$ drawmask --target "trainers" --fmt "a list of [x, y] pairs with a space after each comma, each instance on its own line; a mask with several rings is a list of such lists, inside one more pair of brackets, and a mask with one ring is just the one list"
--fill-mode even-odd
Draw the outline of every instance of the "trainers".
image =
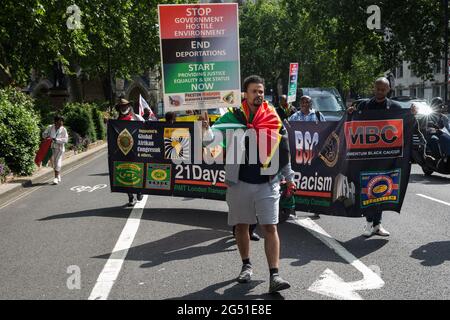
[[273, 293], [276, 292], [290, 288], [290, 283], [285, 280], [281, 278], [282, 277], [277, 274], [273, 274], [270, 278], [270, 280], [269, 293]]
[[373, 228], [374, 234], [381, 236], [389, 236], [390, 234], [387, 230], [383, 228], [384, 227], [380, 224], [374, 227]]
[[133, 197], [134, 198], [130, 198], [128, 203], [127, 206], [132, 207], [136, 204], [136, 199]]
[[58, 175], [58, 181], [61, 182], [62, 181], [61, 176], [62, 175]]
[[60, 182], [59, 181], [58, 178], [54, 178], [53, 180], [53, 184], [56, 185]]
[[140, 193], [138, 194], [137, 195], [137, 201], [142, 201], [143, 197], [144, 196]]
[[363, 236], [368, 237], [372, 236], [374, 233], [374, 231], [373, 222], [367, 222], [367, 223], [364, 230], [363, 235]]
[[252, 273], [253, 275], [252, 265], [250, 264], [247, 264], [243, 265], [240, 273], [237, 279], [238, 282], [241, 283], [248, 283], [251, 279]]

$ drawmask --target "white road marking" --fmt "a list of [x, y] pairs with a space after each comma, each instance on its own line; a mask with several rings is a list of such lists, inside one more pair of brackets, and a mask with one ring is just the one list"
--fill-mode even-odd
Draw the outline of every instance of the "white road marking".
[[91, 186], [75, 186], [70, 188], [71, 191], [75, 191], [78, 193], [86, 191], [86, 192], [90, 192], [90, 193], [96, 190], [105, 188], [108, 186], [105, 184], [97, 184], [99, 185]]
[[450, 206], [450, 203], [437, 199], [421, 194], [417, 194], [417, 195], [430, 200], [440, 203], [445, 205]]
[[[14, 198], [6, 202], [2, 205], [0, 206], [0, 210], [21, 199], [38, 190], [44, 187], [46, 185], [38, 187], [32, 189], [32, 190], [25, 192]], [[104, 155], [107, 152], [104, 152], [92, 158], [82, 162], [79, 164], [67, 170], [62, 172], [61, 175], [63, 177], [68, 174], [86, 164]], [[50, 183], [52, 182], [54, 178], [51, 178], [45, 181], [43, 182], [45, 183]]]
[[302, 226], [314, 236], [323, 242], [337, 254], [363, 274], [363, 279], [358, 281], [350, 282], [346, 283], [330, 269], [326, 269], [317, 281], [316, 281], [307, 289], [310, 291], [325, 295], [337, 299], [362, 300], [361, 296], [354, 291], [363, 290], [378, 289], [384, 286], [385, 283], [378, 274], [364, 264], [346, 249], [317, 224], [309, 218], [301, 219], [296, 218], [294, 220], [296, 224]]
[[110, 256], [99, 276], [98, 276], [97, 281], [88, 299], [91, 300], [107, 300], [111, 290], [119, 274], [129, 249], [131, 246], [138, 230], [143, 211], [149, 195], [144, 195], [142, 201], [138, 201], [133, 208], [128, 219]]

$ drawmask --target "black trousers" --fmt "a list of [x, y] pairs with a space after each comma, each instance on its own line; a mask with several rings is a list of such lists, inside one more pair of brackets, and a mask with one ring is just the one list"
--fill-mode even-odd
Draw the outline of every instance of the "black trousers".
[[[134, 196], [134, 194], [133, 193], [129, 193], [127, 194], [130, 202], [133, 200]], [[137, 193], [137, 195], [141, 194], [142, 193]]]
[[373, 222], [373, 226], [377, 226], [377, 225], [381, 224], [382, 216], [382, 211], [377, 211], [379, 212], [370, 213], [366, 215], [366, 221], [369, 222]]

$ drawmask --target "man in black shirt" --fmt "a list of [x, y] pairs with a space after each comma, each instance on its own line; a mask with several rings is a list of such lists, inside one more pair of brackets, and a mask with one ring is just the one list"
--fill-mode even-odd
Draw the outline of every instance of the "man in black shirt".
[[[394, 101], [386, 97], [390, 91], [389, 81], [385, 77], [379, 78], [375, 82], [375, 96], [371, 99], [367, 101], [364, 101], [359, 104], [357, 110], [353, 105], [348, 109], [348, 113], [351, 114], [355, 111], [359, 113], [364, 112], [364, 110], [397, 110], [402, 109], [400, 105]], [[375, 234], [382, 236], [389, 236], [390, 234], [381, 224], [382, 216], [382, 212], [379, 208], [376, 213], [367, 213], [366, 218], [367, 223], [363, 235], [369, 237]]]

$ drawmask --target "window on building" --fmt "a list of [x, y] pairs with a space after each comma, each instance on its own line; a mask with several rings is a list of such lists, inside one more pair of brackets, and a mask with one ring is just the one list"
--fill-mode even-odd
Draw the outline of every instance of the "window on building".
[[403, 64], [401, 64], [397, 69], [397, 73], [396, 73], [398, 77], [398, 78], [402, 78], [403, 76]]
[[434, 73], [436, 74], [440, 74], [442, 69], [441, 70], [441, 66], [442, 62], [440, 61], [439, 61], [435, 64]]
[[434, 98], [435, 97], [441, 96], [440, 91], [440, 86], [433, 86], [433, 90], [432, 94]]
[[422, 85], [418, 87], [417, 94], [418, 98], [422, 98], [423, 99], [425, 95], [425, 87]]
[[408, 68], [410, 71], [410, 76], [412, 77], [416, 77], [416, 76], [413, 70], [411, 65], [409, 65]]
[[410, 96], [413, 97], [417, 97], [417, 88], [415, 87], [410, 87]]

